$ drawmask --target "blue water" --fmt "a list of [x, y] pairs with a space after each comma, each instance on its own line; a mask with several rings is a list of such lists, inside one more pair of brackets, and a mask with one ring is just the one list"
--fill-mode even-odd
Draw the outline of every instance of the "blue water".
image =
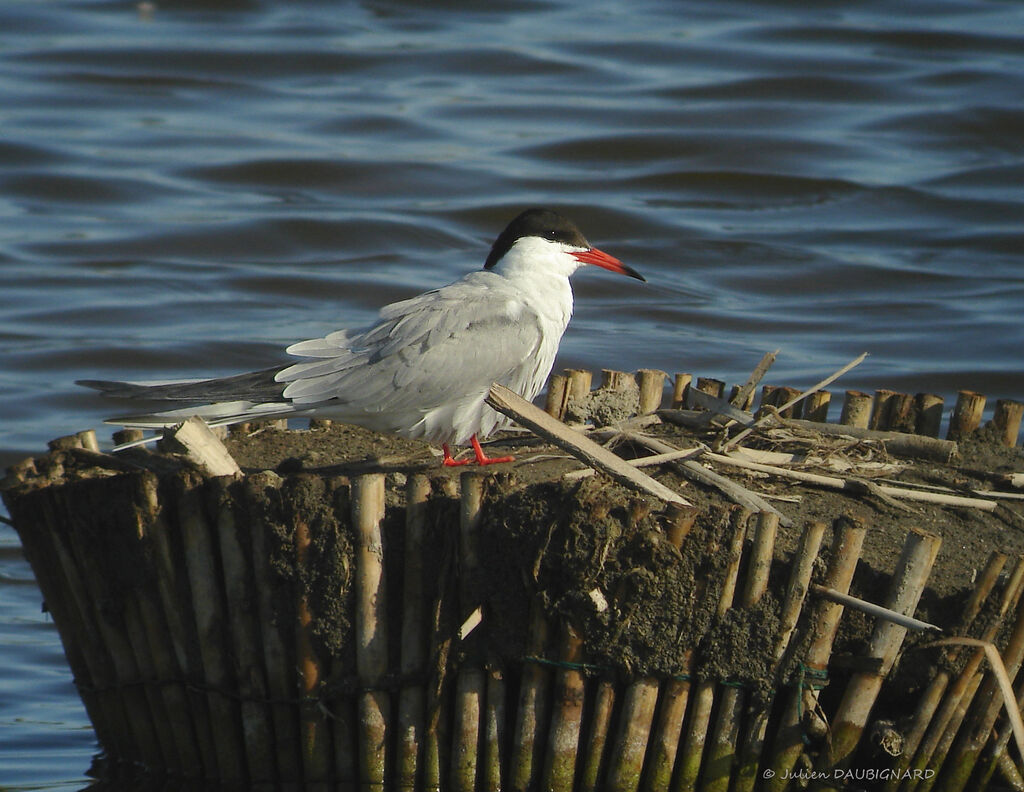
[[[112, 407], [72, 386], [75, 378], [156, 378], [239, 372], [276, 363], [289, 342], [369, 320], [380, 305], [454, 279], [481, 264], [492, 238], [521, 207], [546, 203], [572, 216], [593, 242], [646, 274], [648, 286], [594, 271], [576, 278], [577, 310], [556, 367], [659, 368], [742, 381], [766, 350], [783, 350], [768, 382], [808, 386], [864, 351], [872, 356], [840, 382], [840, 389], [888, 387], [954, 396], [963, 387], [1001, 398], [1024, 398], [1024, 224], [1024, 5], [1001, 2], [866, 2], [852, 6], [774, 2], [441, 2], [120, 2], [5, 0], [0, 15], [0, 465], [40, 451], [51, 438], [98, 425]], [[13, 531], [0, 525], [0, 784], [9, 789], [79, 789], [97, 748]]]

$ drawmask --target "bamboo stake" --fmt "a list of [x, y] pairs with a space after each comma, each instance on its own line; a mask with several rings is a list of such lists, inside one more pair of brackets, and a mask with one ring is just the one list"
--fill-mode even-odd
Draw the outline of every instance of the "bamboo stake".
[[267, 701], [267, 689], [262, 660], [262, 647], [252, 605], [256, 597], [248, 551], [242, 544], [244, 517], [240, 520], [235, 509], [240, 487], [230, 486], [226, 477], [211, 482], [212, 508], [216, 515], [215, 528], [223, 570], [228, 620], [231, 628], [233, 670], [239, 687], [243, 737], [246, 752], [248, 784], [255, 789], [269, 789], [276, 778], [273, 747], [273, 725]]
[[[299, 708], [301, 744], [305, 783], [315, 792], [326, 792], [330, 769], [330, 742], [327, 724], [318, 699], [321, 685], [325, 677], [324, 663], [313, 647], [313, 616], [307, 595], [303, 591], [298, 598], [295, 637], [302, 699]], [[292, 515], [294, 530], [294, 549], [297, 569], [303, 570], [302, 576], [309, 573], [314, 565], [311, 555], [312, 534], [308, 511], [299, 504], [326, 500], [328, 496], [320, 480], [303, 476], [295, 480], [289, 492], [296, 502]]]
[[[292, 784], [302, 781], [302, 760], [298, 719], [293, 701], [296, 695], [295, 667], [299, 664], [294, 652], [293, 631], [290, 627], [295, 621], [295, 614], [279, 612], [273, 601], [273, 593], [278, 584], [272, 565], [271, 539], [275, 534], [275, 526], [286, 523], [282, 508], [282, 479], [270, 471], [248, 475], [244, 481], [246, 500], [250, 505], [249, 526], [250, 547], [255, 594], [254, 604], [259, 624], [268, 694], [273, 702], [270, 706], [273, 725], [275, 760], [279, 781]], [[290, 604], [297, 600], [290, 585], [285, 600]]]
[[[836, 771], [847, 767], [853, 756], [884, 679], [892, 668], [908, 628], [888, 620], [879, 620], [876, 624], [865, 656], [881, 660], [881, 666], [877, 672], [856, 672], [849, 682], [832, 724], [832, 737], [819, 761], [819, 769], [832, 774]], [[893, 577], [886, 603], [888, 609], [907, 615], [912, 615], [923, 591], [941, 543], [941, 537], [913, 529], [908, 535], [902, 554]], [[836, 787], [826, 781], [820, 784], [821, 788], [831, 789]]]
[[[549, 676], [548, 670], [538, 662], [526, 662], [523, 667], [519, 699], [513, 735], [509, 778], [510, 788], [516, 792], [523, 792], [532, 788], [541, 770], [543, 743], [541, 735], [549, 698], [547, 691]], [[528, 638], [528, 650], [531, 656], [538, 657], [543, 656], [547, 639], [547, 624], [539, 597], [531, 603]]]
[[553, 709], [549, 734], [547, 753], [542, 780], [542, 788], [553, 790], [571, 790], [575, 773], [581, 728], [584, 699], [584, 677], [578, 666], [582, 659], [582, 639], [568, 622], [563, 622], [562, 628], [560, 657], [568, 666], [559, 670], [556, 678]]
[[[946, 760], [949, 772], [944, 774], [942, 789], [946, 792], [960, 792], [966, 785], [983, 748], [989, 738], [1003, 703], [999, 694], [999, 681], [990, 673], [985, 678], [975, 698], [977, 702]], [[1024, 659], [1024, 607], [1019, 607], [1013, 631], [1002, 654], [1006, 670], [1011, 680], [1015, 678]]]
[[695, 654], [689, 649], [684, 656], [682, 672], [679, 676], [666, 679], [663, 683], [659, 698], [657, 719], [652, 734], [648, 757], [645, 763], [646, 792], [666, 792], [670, 789], [673, 770], [676, 760], [695, 667]]
[[637, 378], [640, 392], [638, 414], [643, 415], [652, 413], [660, 409], [664, 390], [664, 382], [667, 376], [664, 371], [649, 369], [642, 369], [637, 372]]
[[889, 430], [911, 434], [915, 433], [918, 416], [915, 397], [905, 393], [897, 393], [891, 398], [888, 411]]
[[658, 681], [650, 676], [635, 681], [626, 688], [610, 759], [606, 789], [610, 792], [635, 792], [639, 785], [658, 697]]
[[356, 608], [356, 668], [363, 690], [359, 697], [359, 716], [360, 786], [366, 790], [383, 790], [386, 778], [386, 749], [389, 731], [388, 718], [391, 695], [380, 685], [388, 669], [387, 607], [382, 524], [385, 513], [385, 477], [381, 472], [361, 475], [352, 482], [352, 521], [357, 539], [355, 562]]
[[523, 399], [508, 388], [495, 383], [491, 387], [490, 392], [486, 400], [490, 406], [515, 420], [541, 436], [554, 442], [589, 466], [599, 468], [617, 481], [633, 489], [638, 489], [670, 503], [690, 505], [686, 500], [672, 490], [627, 464], [614, 454], [578, 432], [573, 431]]
[[1011, 400], [997, 399], [992, 422], [999, 436], [1000, 441], [1004, 446], [1013, 447], [1017, 444], [1017, 440], [1020, 430], [1021, 422], [1024, 417], [1024, 403]]
[[[944, 787], [949, 785], [951, 778], [954, 782], [957, 769], [955, 764], [947, 766], [942, 763], [948, 756], [984, 678], [984, 673], [979, 671], [973, 674], [965, 681], [963, 693], [956, 701], [949, 719], [941, 733], [931, 760], [926, 769], [932, 773], [930, 778], [913, 779], [907, 782], [909, 790], [916, 790], [920, 792], [928, 792], [940, 781]], [[945, 772], [937, 778], [940, 768]]]
[[[77, 686], [100, 741], [109, 754], [126, 761], [141, 761], [141, 753], [131, 736], [132, 731], [122, 698], [114, 688], [112, 663], [103, 644], [98, 639], [98, 629], [93, 626], [83, 585], [68, 550], [62, 547], [67, 540], [57, 527], [66, 524], [56, 516], [53, 501], [55, 494], [49, 489], [15, 498], [4, 495], [24, 552], [43, 596], [43, 600], [56, 625]], [[24, 472], [34, 471], [34, 463], [21, 466]], [[18, 479], [23, 477], [12, 469]]]
[[915, 397], [915, 405], [917, 416], [915, 430], [917, 434], [938, 438], [944, 409], [944, 399], [940, 395], [925, 393], [918, 393]]
[[626, 372], [608, 369], [602, 369], [602, 382], [599, 388], [615, 391], [620, 391], [628, 389], [632, 383], [632, 375]]
[[202, 418], [194, 416], [166, 433], [162, 441], [166, 450], [178, 453], [183, 453], [198, 464], [211, 476], [229, 476], [240, 475], [241, 470], [224, 445]]
[[208, 699], [220, 777], [226, 781], [245, 778], [241, 726], [241, 714], [237, 704], [222, 696], [219, 690], [235, 688], [223, 642], [227, 629], [226, 613], [219, 586], [220, 574], [214, 563], [215, 557], [210, 527], [204, 515], [201, 500], [201, 481], [195, 473], [186, 470], [177, 479], [178, 520], [182, 534], [187, 578], [192, 597], [192, 612], [202, 665], [204, 681], [211, 686]]
[[[473, 792], [477, 782], [481, 722], [485, 685], [483, 670], [478, 667], [463, 666], [459, 671], [456, 683], [455, 712], [451, 767], [451, 788], [457, 792]], [[470, 581], [479, 571], [477, 547], [483, 492], [484, 474], [471, 471], [461, 474], [460, 547], [460, 581], [459, 604], [460, 617], [470, 613], [478, 604], [471, 599]]]
[[688, 392], [691, 386], [692, 379], [692, 375], [687, 373], [677, 373], [674, 377], [674, 381], [672, 401], [671, 405], [673, 409], [685, 409], [688, 401]]
[[899, 394], [895, 391], [884, 389], [877, 389], [874, 394], [873, 408], [869, 419], [868, 428], [875, 430], [889, 430], [891, 427], [891, 417], [890, 412], [893, 401]]
[[954, 440], [965, 438], [972, 433], [979, 427], [987, 398], [982, 394], [970, 391], [960, 391], [951, 418], [947, 435], [947, 439]]
[[813, 393], [805, 400], [802, 415], [804, 420], [822, 423], [826, 423], [831, 399], [831, 394], [829, 391], [821, 390]]
[[721, 380], [708, 377], [699, 377], [697, 380], [696, 389], [713, 397], [720, 399], [724, 396], [725, 383]]
[[[712, 680], [700, 680], [692, 694], [693, 699], [688, 728], [682, 752], [681, 765], [677, 768], [673, 792], [688, 792], [696, 788], [701, 769], [715, 697], [716, 682]], [[745, 509], [737, 509], [732, 513], [731, 528], [732, 532], [728, 552], [726, 569], [716, 608], [716, 617], [720, 619], [733, 604], [746, 529], [751, 512]]]
[[870, 423], [871, 409], [873, 400], [871, 394], [847, 389], [840, 418], [840, 424], [848, 426], [868, 429]]
[[567, 396], [572, 399], [579, 400], [583, 399], [589, 395], [592, 387], [592, 371], [581, 369], [567, 369], [566, 374], [568, 382], [567, 387]]
[[[703, 775], [702, 789], [706, 792], [728, 792], [732, 771], [738, 757], [740, 726], [746, 695], [740, 687], [728, 686], [721, 689], [718, 711]], [[739, 607], [748, 609], [756, 605], [766, 591], [779, 521], [777, 516], [766, 512], [759, 513], [744, 587], [739, 598]]]
[[[800, 716], [801, 711], [813, 711], [817, 704], [818, 694], [815, 689], [804, 690], [802, 686], [794, 686], [790, 694], [778, 728], [769, 765], [774, 774], [765, 787], [771, 792], [781, 792], [789, 784], [787, 779], [803, 750], [803, 729]], [[831, 561], [824, 584], [837, 591], [848, 592], [858, 562], [866, 533], [864, 525], [844, 515], [834, 522]], [[814, 637], [805, 657], [804, 664], [813, 672], [823, 672], [827, 666], [844, 606], [828, 601], [820, 601], [816, 604], [810, 632]]]
[[484, 741], [482, 782], [486, 789], [501, 792], [507, 763], [507, 740], [506, 685], [503, 672], [496, 662], [492, 658], [486, 673]]
[[[946, 692], [935, 714], [926, 721], [923, 737], [919, 735], [920, 726], [910, 732], [916, 743], [916, 753], [907, 752], [910, 769], [922, 771], [933, 765], [939, 765], [945, 758], [966, 712], [971, 696], [968, 692], [972, 685], [976, 691], [977, 684], [974, 680], [985, 655], [981, 651], [973, 653]], [[1014, 607], [1020, 596], [1024, 579], [1024, 557], [1019, 557], [1013, 571], [1001, 595], [999, 608], [996, 617], [983, 633], [982, 640], [992, 641], [1001, 628], [1006, 613]], [[912, 780], [905, 783], [907, 790], [917, 787], [917, 782]]]
[[614, 708], [616, 692], [614, 683], [608, 679], [601, 679], [598, 683], [590, 723], [585, 740], [580, 762], [579, 783], [579, 792], [596, 792], [605, 788], [600, 783], [605, 763], [605, 756]]
[[560, 420], [564, 418], [564, 413], [567, 396], [567, 389], [568, 381], [566, 377], [562, 375], [555, 374], [550, 377], [547, 390], [544, 410], [553, 417]]
[[[431, 485], [426, 475], [417, 473], [409, 476], [406, 491], [406, 516], [404, 544], [403, 606], [401, 662], [400, 668], [403, 676], [408, 678], [420, 671], [426, 660], [426, 643], [422, 554], [424, 550], [424, 536]], [[423, 738], [425, 697], [423, 686], [416, 684], [405, 684], [402, 688], [399, 699], [397, 780], [400, 788], [414, 789], [417, 780], [417, 771]]]
[[808, 589], [815, 561], [826, 526], [823, 522], [809, 522], [805, 527], [791, 562], [790, 574], [780, 612], [779, 635], [773, 651], [773, 682], [772, 691], [762, 707], [751, 715], [748, 728], [742, 744], [742, 749], [734, 792], [753, 792], [758, 786], [758, 770], [765, 743], [769, 716], [775, 691], [782, 684], [784, 667], [782, 661], [788, 650]]
[[[955, 662], [960, 652], [955, 648], [946, 652], [946, 663], [939, 666], [931, 682], [919, 701], [912, 724], [904, 736], [903, 750], [894, 763], [894, 776], [884, 785], [885, 792], [895, 792], [899, 785], [901, 772], [909, 767], [949, 684], [951, 675], [946, 665]], [[970, 627], [995, 584], [1008, 558], [1006, 554], [993, 551], [990, 556], [965, 606], [957, 634], [966, 635]]]

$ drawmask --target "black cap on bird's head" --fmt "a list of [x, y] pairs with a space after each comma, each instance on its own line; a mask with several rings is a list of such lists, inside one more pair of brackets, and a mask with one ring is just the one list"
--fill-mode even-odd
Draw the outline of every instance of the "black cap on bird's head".
[[514, 218], [499, 235], [493, 244], [484, 265], [484, 269], [492, 269], [518, 240], [525, 237], [535, 237], [584, 249], [580, 252], [571, 254], [584, 264], [591, 264], [645, 281], [643, 276], [617, 259], [591, 246], [580, 230], [572, 221], [552, 210], [544, 208], [532, 208], [524, 211]]

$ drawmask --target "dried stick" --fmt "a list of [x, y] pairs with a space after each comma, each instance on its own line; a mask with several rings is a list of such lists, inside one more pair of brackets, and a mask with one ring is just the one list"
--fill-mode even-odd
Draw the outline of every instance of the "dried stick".
[[[778, 412], [782, 413], [795, 405], [811, 394], [826, 387], [862, 362], [867, 356], [867, 352], [863, 354], [820, 382], [778, 407]], [[721, 449], [725, 451], [734, 446], [751, 433], [768, 421], [773, 420], [775, 416], [766, 416], [757, 421], [751, 426], [734, 436]]]
[[385, 475], [380, 473], [363, 474], [355, 479], [352, 486], [351, 517], [357, 540], [355, 560], [356, 614], [356, 669], [363, 691], [359, 696], [359, 770], [361, 787], [368, 790], [384, 789], [390, 694], [379, 686], [388, 668], [388, 630], [383, 538], [381, 524], [385, 515]]
[[661, 483], [642, 473], [582, 434], [567, 427], [507, 388], [494, 383], [486, 400], [490, 406], [566, 450], [589, 466], [598, 468], [620, 483], [632, 489], [647, 493], [667, 502], [682, 505], [691, 505], [688, 501]]
[[739, 388], [735, 394], [730, 400], [733, 405], [741, 409], [745, 409], [754, 391], [774, 362], [780, 350], [777, 349], [772, 352], [766, 353], [753, 371], [744, 385]]

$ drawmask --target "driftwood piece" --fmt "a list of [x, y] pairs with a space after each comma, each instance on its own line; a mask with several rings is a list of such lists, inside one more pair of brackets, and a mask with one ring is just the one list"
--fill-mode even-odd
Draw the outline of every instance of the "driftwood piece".
[[755, 389], [774, 362], [780, 350], [777, 349], [772, 352], [766, 353], [753, 371], [745, 384], [739, 388], [730, 400], [733, 405], [741, 409], [745, 409]]
[[686, 506], [691, 505], [685, 498], [627, 463], [614, 454], [580, 433], [571, 429], [505, 387], [494, 383], [486, 400], [490, 406], [564, 449], [587, 465], [601, 470], [620, 483], [632, 489], [644, 492], [667, 502]]

